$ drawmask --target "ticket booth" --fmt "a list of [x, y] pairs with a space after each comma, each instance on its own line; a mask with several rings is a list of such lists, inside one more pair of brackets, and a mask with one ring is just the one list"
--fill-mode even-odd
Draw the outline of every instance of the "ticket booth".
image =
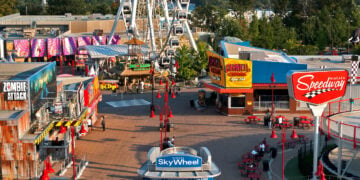
[[139, 176], [149, 180], [168, 179], [180, 179], [185, 180], [190, 179], [194, 179], [211, 180], [220, 175], [221, 171], [213, 161], [210, 151], [205, 147], [201, 147], [199, 151], [196, 151], [195, 149], [187, 147], [176, 147], [168, 148], [160, 152], [160, 147], [154, 147], [149, 150], [147, 157], [147, 160], [138, 171]]

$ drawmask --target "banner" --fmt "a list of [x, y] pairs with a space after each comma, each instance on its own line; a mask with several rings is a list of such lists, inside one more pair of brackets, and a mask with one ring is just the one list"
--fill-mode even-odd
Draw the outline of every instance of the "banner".
[[[112, 46], [114, 44], [119, 45], [120, 43], [120, 36], [118, 35], [114, 35], [110, 43]], [[109, 42], [109, 36], [107, 36], [107, 42]]]
[[43, 57], [45, 55], [46, 49], [46, 39], [31, 39], [31, 57]]
[[224, 58], [221, 56], [211, 51], [207, 51], [208, 61], [209, 69], [209, 73], [211, 80], [211, 82], [221, 86], [225, 88], [224, 72], [223, 68], [224, 64]]
[[76, 41], [76, 37], [67, 37], [63, 39], [63, 55], [74, 55], [77, 49]]
[[47, 45], [48, 55], [49, 57], [56, 56], [60, 56], [61, 54], [61, 43], [59, 38], [48, 38], [47, 41]]
[[226, 87], [235, 88], [233, 87], [240, 88], [251, 88], [252, 86], [252, 61], [248, 60], [243, 60], [226, 58], [224, 59], [225, 65], [225, 70], [224, 68], [226, 80], [225, 85]]
[[95, 45], [106, 45], [106, 38], [103, 36], [92, 36], [92, 44]]
[[[93, 39], [89, 36], [84, 36], [82, 37], [78, 37], [78, 45], [79, 47], [89, 45], [91, 45], [91, 40]], [[80, 50], [79, 49], [78, 54], [87, 54], [87, 51], [85, 50]]]
[[23, 39], [19, 40], [14, 40], [14, 42], [15, 52], [18, 57], [29, 57], [30, 55], [30, 45], [28, 40], [26, 39]]

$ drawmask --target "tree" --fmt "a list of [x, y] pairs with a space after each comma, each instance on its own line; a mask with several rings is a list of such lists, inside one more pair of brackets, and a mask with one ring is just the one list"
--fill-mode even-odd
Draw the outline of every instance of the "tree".
[[48, 0], [47, 12], [52, 15], [63, 15], [66, 13], [71, 13], [77, 15], [82, 15], [87, 14], [88, 10], [87, 3], [86, 5], [85, 0]]
[[230, 0], [231, 8], [236, 12], [235, 15], [237, 19], [244, 19], [244, 13], [249, 10], [253, 9], [255, 5], [255, 1], [253, 0]]
[[224, 18], [227, 13], [227, 10], [223, 8], [212, 5], [207, 5], [205, 6], [198, 6], [193, 12], [193, 14], [191, 18], [192, 25], [198, 27], [202, 28], [206, 31], [214, 32], [220, 27], [220, 23]]
[[16, 4], [16, 0], [0, 0], [0, 17], [3, 16], [4, 16], [16, 13], [17, 11]]
[[197, 74], [195, 70], [193, 68], [193, 58], [191, 52], [191, 50], [186, 46], [184, 45], [179, 48], [178, 48], [176, 53], [175, 58], [179, 65], [178, 74], [177, 72], [177, 77], [184, 80], [189, 80], [196, 76]]
[[198, 52], [193, 52], [194, 56], [194, 64], [193, 66], [195, 71], [199, 74], [203, 69], [206, 70], [208, 69], [208, 64], [207, 53], [206, 53], [209, 48], [208, 44], [206, 42], [200, 41], [197, 43]]
[[28, 0], [24, 1], [18, 1], [18, 5], [17, 6], [19, 10], [21, 15], [36, 15], [47, 14], [45, 10], [42, 5], [42, 1], [40, 0]]
[[275, 13], [282, 17], [286, 17], [285, 16], [288, 12], [288, 10], [289, 12], [288, 7], [290, 3], [290, 0], [273, 0], [272, 2], [274, 11]]

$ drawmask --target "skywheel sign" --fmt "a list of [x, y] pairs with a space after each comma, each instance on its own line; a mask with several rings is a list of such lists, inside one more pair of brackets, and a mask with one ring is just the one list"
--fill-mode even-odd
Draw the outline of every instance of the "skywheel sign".
[[182, 171], [197, 170], [201, 170], [202, 162], [202, 158], [200, 157], [189, 155], [164, 155], [166, 156], [161, 156], [156, 159], [156, 170], [169, 171]]

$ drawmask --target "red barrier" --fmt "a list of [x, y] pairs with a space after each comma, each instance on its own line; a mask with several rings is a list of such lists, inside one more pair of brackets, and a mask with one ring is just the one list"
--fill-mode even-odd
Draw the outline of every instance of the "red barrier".
[[[335, 137], [340, 138], [343, 140], [348, 141], [353, 143], [353, 148], [355, 148], [357, 147], [357, 143], [360, 143], [360, 140], [355, 139], [357, 138], [360, 139], [360, 137], [356, 137], [356, 133], [358, 128], [360, 128], [360, 126], [355, 125], [351, 124], [343, 123], [337, 121], [330, 118], [333, 115], [341, 113], [349, 112], [350, 111], [345, 108], [341, 108], [342, 103], [346, 103], [350, 104], [349, 99], [345, 99], [347, 100], [342, 100], [331, 102], [327, 105], [329, 105], [328, 113], [323, 113], [323, 115], [321, 121], [321, 126], [320, 128], [322, 132], [325, 132], [326, 130], [328, 138], [331, 136]], [[330, 131], [331, 127], [331, 122], [336, 123], [340, 125], [349, 127], [353, 127], [354, 131], [353, 136], [352, 138], [342, 137], [340, 137], [338, 133], [333, 133]], [[338, 103], [338, 107], [337, 111], [336, 109], [332, 111], [331, 107], [336, 107], [336, 105], [334, 106], [331, 105], [335, 103]], [[323, 123], [326, 118], [327, 120], [327, 128], [328, 129], [324, 130]], [[360, 104], [360, 98], [356, 98], [355, 97], [354, 102], [358, 101], [358, 104]], [[355, 111], [360, 111], [360, 109], [356, 109], [358, 110], [352, 110]]]

